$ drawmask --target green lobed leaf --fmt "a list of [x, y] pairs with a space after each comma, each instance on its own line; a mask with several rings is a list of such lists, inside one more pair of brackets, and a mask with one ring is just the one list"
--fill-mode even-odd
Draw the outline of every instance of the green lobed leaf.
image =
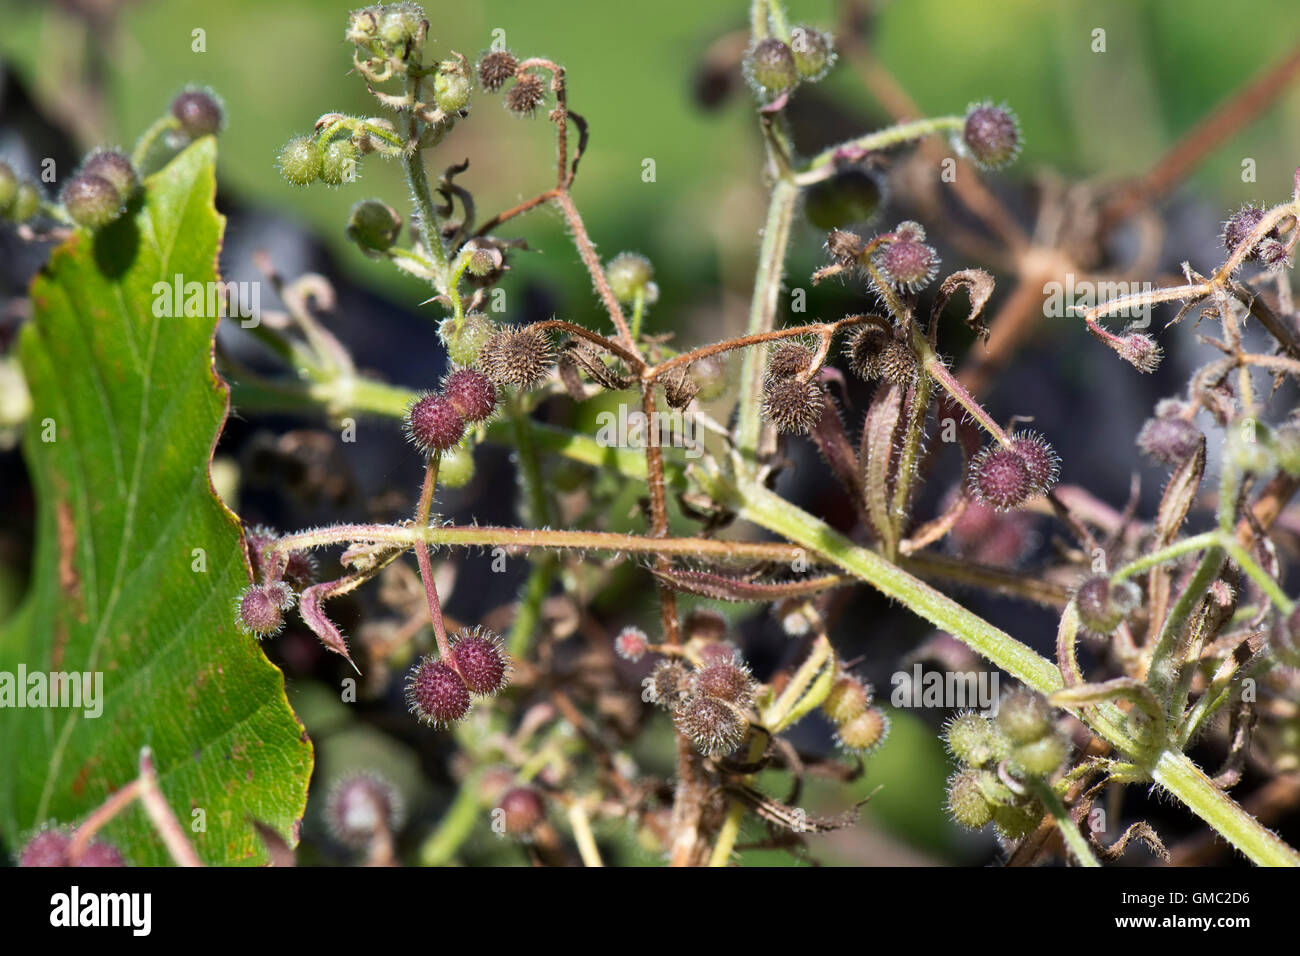
[[[136, 775], [139, 750], [151, 746], [162, 790], [205, 864], [260, 863], [267, 858], [250, 820], [265, 821], [295, 845], [313, 759], [311, 744], [286, 699], [282, 675], [234, 624], [233, 601], [250, 580], [237, 519], [216, 496], [208, 473], [212, 452], [226, 415], [229, 391], [211, 362], [217, 315], [155, 317], [155, 282], [214, 282], [224, 220], [215, 210], [215, 142], [207, 137], [192, 144], [149, 180], [124, 217], [95, 235], [80, 229], [60, 246], [32, 287], [33, 319], [24, 329], [19, 350], [34, 402], [25, 451], [38, 499], [37, 541], [31, 588], [18, 614], [0, 632], [0, 673], [90, 672], [103, 674], [102, 715], [59, 707], [0, 708], [0, 833], [13, 853], [32, 830], [48, 822], [75, 823]], [[170, 858], [139, 807], [133, 805], [103, 831], [132, 864], [165, 864]]]

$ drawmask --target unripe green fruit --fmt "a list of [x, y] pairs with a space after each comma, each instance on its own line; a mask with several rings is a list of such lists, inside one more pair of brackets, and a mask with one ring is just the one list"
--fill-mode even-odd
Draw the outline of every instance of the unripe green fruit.
[[744, 62], [744, 71], [757, 94], [766, 99], [773, 99], [794, 86], [799, 77], [793, 52], [789, 46], [779, 39], [768, 37], [755, 44], [746, 55]]
[[868, 752], [883, 742], [889, 731], [889, 720], [882, 711], [874, 707], [869, 707], [855, 717], [839, 726], [837, 736], [838, 742], [846, 749], [859, 752]]
[[634, 301], [636, 294], [646, 288], [653, 276], [653, 266], [647, 258], [636, 253], [626, 252], [619, 254], [606, 265], [607, 279], [616, 298], [625, 303]]
[[19, 223], [25, 222], [35, 216], [39, 210], [41, 201], [41, 194], [38, 188], [30, 182], [19, 182], [15, 196], [8, 212], [8, 217]]
[[279, 156], [279, 166], [281, 174], [290, 183], [298, 186], [309, 185], [321, 176], [321, 154], [310, 137], [299, 137], [289, 141], [282, 149]]
[[445, 72], [439, 72], [434, 81], [434, 98], [439, 108], [448, 113], [456, 112], [468, 106], [471, 93], [471, 81], [457, 70]]
[[870, 702], [871, 698], [869, 691], [861, 681], [851, 676], [842, 676], [835, 681], [822, 705], [823, 710], [836, 724], [844, 724], [861, 715]]
[[356, 145], [346, 139], [335, 139], [324, 145], [321, 151], [320, 177], [323, 182], [336, 186], [356, 181], [360, 153]]
[[824, 180], [811, 185], [806, 191], [805, 213], [812, 224], [824, 231], [870, 220], [882, 205], [883, 190], [875, 176], [860, 167], [849, 167]]
[[109, 181], [99, 176], [80, 174], [69, 181], [64, 188], [61, 198], [69, 217], [78, 225], [91, 229], [98, 229], [114, 221], [121, 215], [123, 208], [121, 195]]
[[8, 215], [18, 190], [19, 180], [13, 168], [6, 163], [0, 162], [0, 216]]
[[413, 4], [400, 4], [386, 9], [379, 22], [378, 32], [381, 40], [390, 46], [401, 46], [418, 34], [422, 18], [418, 8]]
[[969, 829], [976, 830], [985, 826], [993, 819], [994, 809], [984, 794], [980, 780], [981, 774], [973, 770], [966, 770], [954, 774], [948, 781], [948, 809], [954, 820], [960, 825]]
[[955, 758], [965, 765], [978, 768], [1005, 758], [1009, 747], [1006, 739], [991, 721], [974, 713], [966, 713], [957, 716], [950, 721], [945, 730], [945, 738], [948, 748]]
[[726, 359], [720, 354], [699, 359], [691, 364], [689, 371], [690, 376], [698, 387], [696, 397], [701, 401], [712, 401], [725, 395], [731, 383]]
[[993, 820], [999, 834], [1008, 840], [1019, 840], [1035, 830], [1043, 818], [1043, 810], [1036, 800], [1023, 805], [998, 805], [993, 808]]
[[1069, 750], [1069, 744], [1065, 738], [1055, 733], [1050, 733], [1035, 741], [1015, 746], [1012, 750], [1009, 759], [1010, 766], [1028, 777], [1045, 777], [1054, 772], [1066, 758]]
[[85, 161], [80, 173], [99, 176], [110, 182], [118, 191], [124, 200], [129, 200], [138, 189], [139, 181], [137, 174], [129, 159], [121, 153], [115, 151], [103, 150], [95, 153]]
[[835, 60], [831, 38], [828, 34], [805, 25], [792, 29], [791, 47], [797, 71], [802, 79], [814, 82], [822, 78]]
[[391, 248], [400, 234], [402, 218], [394, 209], [379, 200], [369, 199], [356, 202], [350, 212], [346, 233], [349, 239], [369, 253], [381, 253]]
[[457, 331], [454, 317], [450, 316], [440, 322], [438, 332], [452, 362], [460, 366], [468, 366], [476, 364], [484, 344], [496, 333], [496, 325], [483, 313], [470, 313], [464, 316], [461, 328]]
[[1050, 707], [1041, 696], [1029, 690], [1021, 688], [1009, 692], [1001, 702], [996, 720], [997, 728], [1014, 744], [1023, 744], [1037, 741], [1051, 730]]

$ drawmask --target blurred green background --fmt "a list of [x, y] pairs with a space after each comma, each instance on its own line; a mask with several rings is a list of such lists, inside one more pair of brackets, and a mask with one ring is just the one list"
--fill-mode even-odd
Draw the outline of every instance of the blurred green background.
[[[661, 0], [645, 3], [480, 0], [426, 3], [436, 54], [477, 56], [499, 31], [517, 54], [549, 56], [567, 67], [570, 107], [590, 122], [591, 139], [574, 195], [604, 256], [632, 247], [652, 257], [664, 296], [648, 327], [673, 327], [687, 344], [735, 331], [742, 325], [764, 205], [759, 146], [751, 99], [742, 91], [714, 110], [703, 110], [693, 92], [696, 70], [709, 44], [746, 24], [744, 0]], [[359, 77], [348, 74], [350, 49], [341, 36], [350, 4], [328, 0], [158, 0], [3, 3], [0, 57], [18, 74], [44, 114], [64, 126], [82, 147], [131, 143], [185, 84], [209, 85], [224, 98], [228, 117], [219, 163], [223, 200], [291, 217], [331, 247], [342, 274], [407, 310], [427, 295], [425, 287], [355, 253], [342, 234], [347, 210], [356, 199], [376, 195], [404, 209], [405, 190], [397, 166], [372, 157], [363, 164], [361, 183], [342, 189], [289, 187], [274, 168], [278, 148], [327, 112], [378, 114]], [[872, 38], [877, 54], [927, 113], [958, 113], [973, 99], [1006, 100], [1023, 120], [1026, 146], [1020, 162], [1003, 175], [1015, 180], [1045, 166], [1071, 176], [1106, 180], [1139, 174], [1214, 105], [1300, 42], [1300, 5], [1293, 0], [1254, 0], [1227, 8], [1216, 0], [899, 0], [877, 4]], [[865, 810], [902, 842], [881, 846], [863, 829], [813, 842], [820, 855], [859, 862], [916, 862], [898, 848], [950, 859], [972, 859], [972, 843], [942, 821], [942, 783], [948, 764], [930, 728], [909, 714], [896, 715], [893, 735], [854, 790], [859, 800], [888, 780]], [[476, 91], [469, 121], [460, 123], [431, 159], [432, 171], [469, 158], [472, 166], [459, 181], [474, 192], [481, 220], [547, 187], [553, 182], [553, 132], [543, 118], [516, 120], [492, 97]], [[1294, 90], [1196, 169], [1189, 187], [1221, 217], [1241, 202], [1285, 196], [1300, 158], [1300, 90]], [[600, 321], [588, 282], [556, 213], [541, 209], [501, 233], [526, 237], [533, 252], [516, 257], [506, 289], [543, 278], [563, 317], [595, 326]], [[817, 89], [864, 129], [884, 115], [844, 63]], [[830, 0], [794, 0], [791, 19], [835, 28], [840, 6]], [[820, 236], [806, 227], [796, 235], [790, 275], [804, 275], [820, 258]], [[294, 700], [316, 735], [330, 736], [329, 719], [313, 717], [310, 684]], [[1244, 158], [1256, 163], [1256, 182], [1242, 182]], [[1096, 29], [1105, 29], [1106, 52], [1092, 52]], [[654, 182], [642, 180], [646, 159], [654, 160]], [[203, 30], [204, 52], [194, 52], [194, 30]], [[816, 783], [812, 802], [831, 788]], [[765, 853], [750, 862], [777, 862]]]

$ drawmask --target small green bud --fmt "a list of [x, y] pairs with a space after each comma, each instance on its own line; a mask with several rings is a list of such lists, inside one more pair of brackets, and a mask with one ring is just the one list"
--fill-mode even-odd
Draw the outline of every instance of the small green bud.
[[1050, 709], [1044, 698], [1026, 688], [1019, 688], [1006, 694], [1000, 704], [996, 720], [997, 728], [1014, 744], [1022, 744], [1037, 741], [1051, 730]]
[[0, 216], [7, 215], [18, 191], [19, 179], [12, 167], [6, 163], [0, 161]]
[[1069, 751], [1069, 742], [1058, 733], [1050, 733], [1037, 740], [1015, 746], [1010, 754], [1009, 763], [1013, 769], [1029, 777], [1046, 777], [1055, 771], [1065, 759]]
[[478, 360], [480, 352], [484, 345], [496, 332], [496, 325], [484, 313], [470, 313], [465, 315], [460, 330], [456, 329], [454, 316], [446, 317], [439, 325], [439, 335], [448, 351], [449, 357], [454, 364], [462, 366], [474, 365]]
[[745, 74], [757, 94], [764, 99], [774, 99], [791, 88], [797, 83], [799, 76], [794, 55], [790, 47], [782, 41], [772, 36], [755, 43], [746, 54], [743, 65]]
[[442, 64], [434, 80], [434, 97], [439, 109], [449, 113], [457, 112], [468, 105], [471, 93], [471, 83], [468, 77], [462, 72], [458, 63], [450, 61]]
[[838, 743], [845, 749], [862, 753], [868, 752], [880, 745], [888, 734], [889, 726], [889, 718], [879, 708], [869, 707], [845, 723], [840, 724], [836, 735]]
[[219, 132], [225, 119], [220, 101], [212, 91], [192, 87], [184, 90], [174, 98], [171, 107], [171, 112], [183, 132], [192, 139]]
[[128, 200], [134, 195], [139, 186], [138, 176], [129, 159], [121, 152], [106, 150], [95, 151], [85, 162], [79, 172], [85, 174], [98, 176], [107, 180], [116, 188], [123, 199]]
[[615, 297], [625, 303], [633, 302], [638, 292], [645, 290], [650, 283], [653, 276], [653, 266], [647, 258], [637, 253], [623, 252], [612, 259], [606, 266], [606, 276]]
[[986, 797], [980, 780], [982, 773], [974, 770], [963, 770], [951, 776], [947, 782], [948, 798], [948, 809], [956, 823], [968, 829], [977, 830], [988, 824], [993, 819], [994, 809]]
[[381, 15], [378, 26], [379, 37], [385, 44], [395, 47], [402, 46], [419, 35], [423, 16], [418, 6], [412, 3], [402, 3], [380, 8]]
[[377, 255], [391, 248], [399, 236], [403, 218], [387, 204], [374, 198], [355, 202], [350, 212], [346, 233], [349, 239], [369, 255]]
[[458, 445], [442, 453], [439, 465], [438, 478], [440, 484], [450, 488], [460, 488], [469, 484], [475, 474], [475, 465], [473, 451], [463, 445]]
[[357, 146], [348, 139], [335, 139], [324, 145], [321, 151], [320, 177], [323, 182], [336, 186], [356, 181], [360, 154]]
[[993, 810], [993, 820], [999, 835], [1009, 840], [1019, 840], [1035, 830], [1041, 821], [1044, 814], [1042, 807], [1035, 800], [1022, 805], [996, 805]]
[[8, 211], [8, 216], [15, 222], [20, 223], [25, 222], [35, 216], [40, 209], [41, 199], [40, 189], [32, 183], [27, 181], [22, 181], [18, 185], [15, 197]]
[[304, 136], [292, 139], [281, 150], [278, 161], [281, 174], [289, 183], [299, 186], [309, 185], [321, 176], [321, 155], [312, 139]]
[[980, 768], [1005, 758], [1008, 748], [1008, 742], [991, 721], [975, 713], [967, 712], [956, 716], [945, 726], [945, 740], [949, 750], [958, 761], [970, 767]]
[[802, 79], [815, 82], [823, 78], [833, 64], [835, 59], [832, 40], [829, 34], [807, 26], [798, 26], [791, 31], [791, 49], [797, 71]]
[[62, 192], [61, 200], [70, 218], [78, 225], [91, 229], [99, 229], [114, 221], [121, 215], [123, 208], [121, 195], [111, 182], [99, 176], [79, 174], [68, 181]]

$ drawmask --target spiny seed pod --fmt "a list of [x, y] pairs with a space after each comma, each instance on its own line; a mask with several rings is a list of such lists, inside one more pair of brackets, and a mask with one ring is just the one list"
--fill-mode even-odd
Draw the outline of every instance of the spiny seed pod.
[[434, 726], [447, 726], [460, 720], [468, 713], [471, 703], [470, 691], [461, 676], [450, 665], [430, 655], [424, 657], [413, 666], [407, 676], [405, 692], [408, 709], [423, 723]]
[[1035, 488], [1024, 458], [1013, 449], [995, 443], [982, 449], [971, 462], [968, 483], [971, 492], [980, 502], [1003, 511], [1014, 509], [1025, 503], [1034, 492]]
[[699, 390], [698, 386], [685, 370], [679, 367], [670, 371], [661, 378], [665, 399], [670, 408], [679, 410], [684, 409], [693, 401]]
[[1126, 361], [1142, 372], [1151, 374], [1159, 365], [1163, 356], [1163, 351], [1151, 336], [1135, 332], [1123, 337], [1115, 348], [1118, 354]]
[[748, 669], [734, 663], [720, 662], [711, 664], [698, 671], [695, 677], [695, 689], [699, 694], [720, 699], [741, 708], [747, 708], [753, 703], [754, 683]]
[[1037, 740], [1013, 747], [1009, 756], [1008, 761], [1013, 770], [1027, 777], [1047, 777], [1056, 771], [1068, 755], [1070, 749], [1068, 741], [1058, 733], [1048, 733]]
[[482, 313], [471, 312], [465, 315], [458, 329], [455, 316], [449, 316], [441, 321], [438, 328], [438, 334], [448, 352], [448, 356], [454, 364], [465, 366], [477, 364], [483, 346], [498, 330], [489, 317]]
[[1075, 601], [1080, 621], [1087, 631], [1099, 636], [1110, 636], [1126, 616], [1137, 608], [1141, 599], [1141, 592], [1135, 584], [1126, 580], [1112, 581], [1107, 575], [1096, 575], [1083, 580], [1075, 593]]
[[860, 378], [869, 381], [879, 378], [881, 374], [881, 361], [885, 351], [893, 341], [892, 336], [889, 331], [877, 324], [871, 323], [859, 327], [851, 334], [846, 343], [845, 353], [852, 371]]
[[360, 200], [352, 206], [346, 228], [347, 237], [369, 255], [377, 256], [390, 249], [399, 237], [402, 224], [402, 216], [386, 203], [374, 199]]
[[488, 377], [478, 370], [470, 368], [462, 368], [452, 371], [443, 382], [443, 392], [447, 399], [465, 421], [473, 423], [484, 421], [493, 414], [497, 406], [497, 388]]
[[401, 807], [397, 793], [389, 783], [377, 774], [365, 772], [346, 776], [337, 781], [329, 793], [325, 810], [325, 819], [330, 832], [336, 840], [348, 846], [362, 848], [383, 833], [392, 834], [400, 827]]
[[16, 193], [7, 213], [7, 217], [13, 221], [19, 223], [26, 222], [36, 215], [40, 208], [41, 200], [41, 192], [32, 182], [23, 181], [18, 184]]
[[968, 829], [977, 830], [987, 825], [993, 818], [994, 808], [985, 795], [981, 782], [982, 775], [979, 771], [968, 769], [953, 774], [947, 781], [948, 809], [955, 822]]
[[81, 868], [110, 868], [125, 867], [127, 864], [121, 853], [116, 847], [98, 840], [92, 840], [82, 852], [75, 865]]
[[723, 756], [734, 752], [743, 740], [748, 730], [748, 721], [742, 712], [732, 704], [714, 697], [701, 696], [686, 700], [675, 709], [674, 722], [679, 732], [688, 737], [701, 753], [712, 756]]
[[139, 188], [139, 178], [129, 158], [120, 152], [109, 150], [97, 150], [82, 165], [80, 172], [87, 175], [98, 176], [110, 182], [116, 189], [124, 201], [130, 200]]
[[831, 228], [828, 233], [825, 247], [830, 257], [835, 261], [846, 266], [856, 263], [861, 256], [864, 248], [864, 243], [861, 237], [852, 232]]
[[980, 103], [968, 109], [962, 133], [961, 142], [965, 150], [978, 165], [986, 169], [994, 169], [1009, 165], [1017, 156], [1021, 148], [1021, 136], [1018, 123], [1014, 113], [1004, 106], [994, 106], [989, 103]]
[[698, 649], [702, 666], [707, 667], [718, 665], [733, 665], [741, 662], [741, 656], [737, 646], [727, 641], [718, 640], [711, 643], [706, 643]]
[[797, 26], [791, 32], [791, 49], [798, 74], [804, 81], [815, 82], [823, 78], [834, 63], [835, 57], [832, 39], [829, 34], [808, 26]]
[[889, 728], [889, 720], [879, 708], [869, 707], [860, 714], [839, 726], [836, 736], [837, 743], [844, 749], [860, 753], [869, 752], [881, 744], [887, 736]]
[[531, 787], [514, 787], [504, 793], [501, 798], [499, 808], [505, 834], [517, 838], [527, 837], [544, 822], [546, 811], [542, 796]]
[[1191, 421], [1181, 416], [1147, 419], [1137, 437], [1137, 445], [1145, 456], [1165, 465], [1176, 467], [1194, 455], [1202, 445], [1204, 439], [1200, 429]]
[[922, 241], [910, 238], [900, 238], [889, 242], [873, 253], [872, 262], [887, 284], [899, 291], [914, 292], [924, 288], [930, 284], [938, 273], [940, 262], [937, 252]]
[[794, 55], [789, 45], [774, 37], [767, 37], [754, 44], [745, 55], [743, 66], [746, 77], [757, 95], [766, 100], [774, 99], [791, 88], [798, 82], [799, 75]]
[[945, 742], [951, 754], [965, 766], [980, 768], [1005, 758], [1008, 750], [1008, 742], [991, 721], [975, 713], [967, 712], [955, 716], [944, 727]]
[[327, 184], [334, 186], [355, 182], [358, 177], [358, 168], [360, 152], [357, 146], [349, 139], [335, 139], [323, 145], [320, 151], [321, 156], [320, 179]]
[[1039, 739], [1051, 731], [1050, 708], [1045, 699], [1027, 688], [1017, 688], [1005, 694], [1000, 703], [996, 720], [997, 729], [1014, 745], [1028, 743]]
[[[683, 624], [684, 636], [686, 640], [696, 640], [709, 645], [715, 642], [722, 642], [726, 636], [728, 628], [727, 617], [710, 608], [694, 608], [687, 616]], [[734, 655], [736, 648], [731, 645], [725, 645]]]
[[495, 695], [508, 684], [511, 667], [502, 647], [500, 639], [491, 631], [476, 627], [470, 631], [465, 631], [453, 639], [450, 662], [463, 679], [470, 692], [483, 696]]
[[189, 87], [172, 99], [171, 112], [183, 133], [192, 139], [219, 132], [223, 123], [223, 110], [220, 101], [211, 90]]
[[768, 378], [764, 387], [763, 413], [781, 432], [795, 434], [807, 433], [817, 424], [821, 417], [824, 401], [823, 388], [814, 380], [802, 382], [795, 378]]
[[471, 95], [471, 84], [469, 78], [460, 71], [458, 63], [452, 63], [450, 69], [445, 62], [434, 80], [434, 97], [439, 109], [446, 113], [455, 113], [468, 106]]
[[108, 180], [96, 175], [78, 174], [69, 180], [62, 191], [60, 198], [70, 218], [78, 225], [92, 230], [102, 228], [119, 218], [124, 210], [121, 194]]
[[645, 256], [632, 252], [622, 252], [613, 258], [605, 267], [606, 278], [613, 293], [620, 302], [632, 303], [639, 292], [643, 292], [653, 279], [653, 265]]
[[480, 84], [485, 91], [493, 93], [497, 92], [516, 74], [518, 62], [514, 55], [505, 50], [487, 52], [478, 60], [477, 71]]
[[516, 78], [515, 82], [506, 93], [503, 99], [504, 107], [518, 117], [532, 117], [546, 99], [546, 90], [544, 82], [541, 77], [533, 73], [526, 72]]
[[465, 429], [465, 420], [454, 406], [445, 396], [434, 393], [425, 393], [415, 400], [408, 408], [404, 423], [407, 438], [424, 454], [430, 455], [448, 450], [461, 440]]
[[[70, 856], [73, 833], [63, 828], [49, 828], [36, 833], [23, 848], [19, 857], [19, 866], [29, 868], [65, 867], [74, 865]], [[122, 867], [126, 865], [121, 853], [112, 845], [93, 838], [81, 852], [74, 866], [91, 868], [110, 867]]]
[[1275, 271], [1290, 266], [1290, 247], [1283, 241], [1271, 238], [1262, 239], [1256, 252], [1258, 260], [1270, 270]]
[[885, 196], [885, 187], [875, 174], [859, 166], [850, 166], [839, 170], [827, 179], [812, 184], [805, 192], [805, 214], [811, 223], [821, 229], [834, 231], [827, 241], [828, 251], [837, 261], [844, 261], [851, 243], [847, 237], [857, 240], [857, 249], [850, 258], [855, 259], [861, 250], [861, 239], [852, 233], [842, 231], [843, 227], [858, 223], [870, 223], [882, 206]]
[[784, 341], [773, 347], [768, 363], [767, 374], [772, 377], [781, 379], [793, 377], [806, 371], [811, 367], [815, 354], [812, 349], [798, 342]]
[[1020, 456], [1025, 465], [1032, 484], [1034, 494], [1045, 494], [1056, 485], [1059, 475], [1060, 459], [1050, 444], [1040, 434], [1030, 431], [1020, 431], [1011, 435], [1011, 449]]
[[862, 681], [850, 675], [845, 675], [836, 679], [821, 706], [826, 715], [837, 724], [844, 724], [854, 719], [863, 713], [871, 701], [871, 691]]
[[0, 162], [0, 216], [7, 216], [16, 196], [20, 180], [12, 167], [8, 163]]
[[1042, 820], [1045, 811], [1036, 800], [1020, 805], [995, 805], [993, 809], [993, 819], [997, 833], [1005, 839], [1013, 841], [1021, 839], [1034, 831]]
[[881, 352], [878, 363], [878, 376], [886, 382], [903, 387], [909, 386], [916, 376], [918, 364], [914, 351], [905, 343], [894, 340], [889, 342]]
[[467, 486], [475, 475], [475, 465], [473, 451], [462, 444], [443, 452], [440, 461], [438, 476], [439, 484], [449, 488], [461, 488]]
[[482, 345], [479, 357], [479, 367], [499, 387], [514, 386], [520, 389], [528, 389], [539, 383], [547, 374], [554, 363], [554, 355], [549, 337], [544, 331], [527, 326], [499, 329]]
[[684, 699], [689, 687], [690, 675], [683, 664], [676, 660], [664, 660], [659, 663], [644, 683], [645, 695], [649, 701], [667, 709], [673, 709]]
[[290, 140], [281, 150], [278, 157], [278, 167], [283, 178], [291, 184], [297, 186], [305, 186], [320, 178], [322, 169], [321, 154], [311, 137], [301, 136]]
[[623, 629], [616, 638], [614, 646], [616, 652], [621, 658], [634, 662], [639, 661], [647, 652], [649, 645], [648, 637], [642, 629], [632, 626]]
[[249, 586], [238, 599], [236, 606], [236, 619], [240, 630], [259, 639], [277, 634], [284, 624], [283, 613], [294, 604], [293, 591], [281, 581], [271, 584]]
[[[1246, 205], [1224, 222], [1221, 237], [1225, 249], [1231, 253], [1248, 240], [1256, 228], [1264, 219], [1267, 210], [1254, 205]], [[1243, 261], [1259, 261], [1263, 241], [1251, 248]], [[1276, 239], [1276, 229], [1272, 229], [1264, 236]]]

